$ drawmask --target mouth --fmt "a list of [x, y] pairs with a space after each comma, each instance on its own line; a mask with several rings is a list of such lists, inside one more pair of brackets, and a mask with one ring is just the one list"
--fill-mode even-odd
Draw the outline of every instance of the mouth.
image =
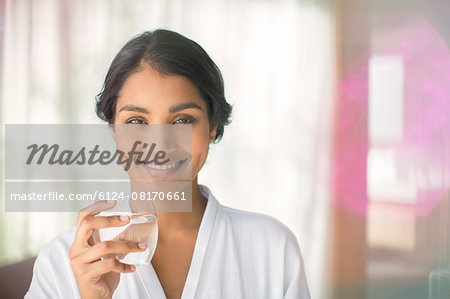
[[139, 162], [139, 164], [143, 166], [153, 177], [162, 178], [167, 178], [172, 176], [181, 170], [187, 163], [188, 159], [187, 158], [185, 159], [176, 161], [176, 162], [167, 163], [160, 165], [158, 165], [152, 162], [152, 163]]

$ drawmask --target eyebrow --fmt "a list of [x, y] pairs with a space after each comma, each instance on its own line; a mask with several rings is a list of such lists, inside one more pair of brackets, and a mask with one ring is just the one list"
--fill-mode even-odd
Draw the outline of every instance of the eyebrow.
[[[192, 108], [196, 109], [203, 110], [200, 106], [193, 102], [188, 102], [190, 103], [183, 103], [169, 108], [169, 113], [174, 113], [187, 109]], [[126, 105], [121, 108], [120, 108], [119, 112], [124, 111], [130, 111], [139, 112], [147, 114], [151, 113], [145, 108], [137, 106], [130, 105]]]
[[174, 113], [187, 109], [192, 108], [202, 110], [202, 109], [200, 106], [193, 102], [188, 102], [190, 103], [183, 103], [176, 106], [172, 106], [169, 110], [169, 113]]
[[119, 112], [124, 111], [130, 111], [139, 112], [147, 114], [149, 114], [149, 111], [146, 109], [141, 107], [129, 105], [124, 105], [119, 111]]

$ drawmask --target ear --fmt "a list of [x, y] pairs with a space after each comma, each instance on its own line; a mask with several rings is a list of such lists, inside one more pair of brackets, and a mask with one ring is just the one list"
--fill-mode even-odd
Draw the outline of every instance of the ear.
[[217, 124], [215, 124], [215, 125], [211, 127], [210, 134], [209, 143], [212, 143], [214, 140], [216, 136], [217, 130]]

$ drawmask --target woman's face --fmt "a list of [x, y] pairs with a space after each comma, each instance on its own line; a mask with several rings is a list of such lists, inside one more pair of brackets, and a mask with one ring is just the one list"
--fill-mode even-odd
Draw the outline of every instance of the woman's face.
[[201, 97], [197, 88], [190, 80], [183, 76], [179, 75], [162, 75], [147, 64], [138, 71], [128, 77], [125, 81], [119, 94], [115, 109], [115, 115], [114, 124], [171, 124], [175, 125], [186, 124], [192, 124], [192, 178], [195, 180], [206, 159], [208, 153], [209, 145], [214, 139], [216, 134], [216, 128], [210, 129], [206, 105], [204, 101]]

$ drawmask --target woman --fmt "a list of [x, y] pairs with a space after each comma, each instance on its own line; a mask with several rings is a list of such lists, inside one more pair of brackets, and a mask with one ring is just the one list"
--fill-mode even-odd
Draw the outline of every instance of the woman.
[[223, 83], [220, 71], [204, 50], [195, 42], [177, 33], [166, 30], [157, 30], [139, 35], [127, 43], [115, 57], [106, 77], [103, 89], [97, 100], [97, 115], [111, 124], [192, 124], [192, 213], [157, 213], [159, 229], [158, 244], [150, 266], [136, 267], [121, 263], [114, 258], [100, 259], [106, 255], [146, 250], [144, 245], [123, 241], [103, 242], [93, 245], [90, 241], [93, 230], [104, 227], [125, 225], [128, 221], [117, 216], [95, 216], [99, 211], [109, 209], [108, 203], [102, 201], [95, 203], [95, 212], [80, 211], [76, 228], [60, 235], [42, 249], [36, 261], [32, 283], [26, 297], [35, 298], [168, 298], [310, 298], [301, 255], [296, 238], [290, 230], [272, 217], [232, 209], [221, 205], [207, 187], [197, 183], [197, 175], [206, 160], [210, 144], [221, 139], [231, 114], [231, 106], [226, 102]]

